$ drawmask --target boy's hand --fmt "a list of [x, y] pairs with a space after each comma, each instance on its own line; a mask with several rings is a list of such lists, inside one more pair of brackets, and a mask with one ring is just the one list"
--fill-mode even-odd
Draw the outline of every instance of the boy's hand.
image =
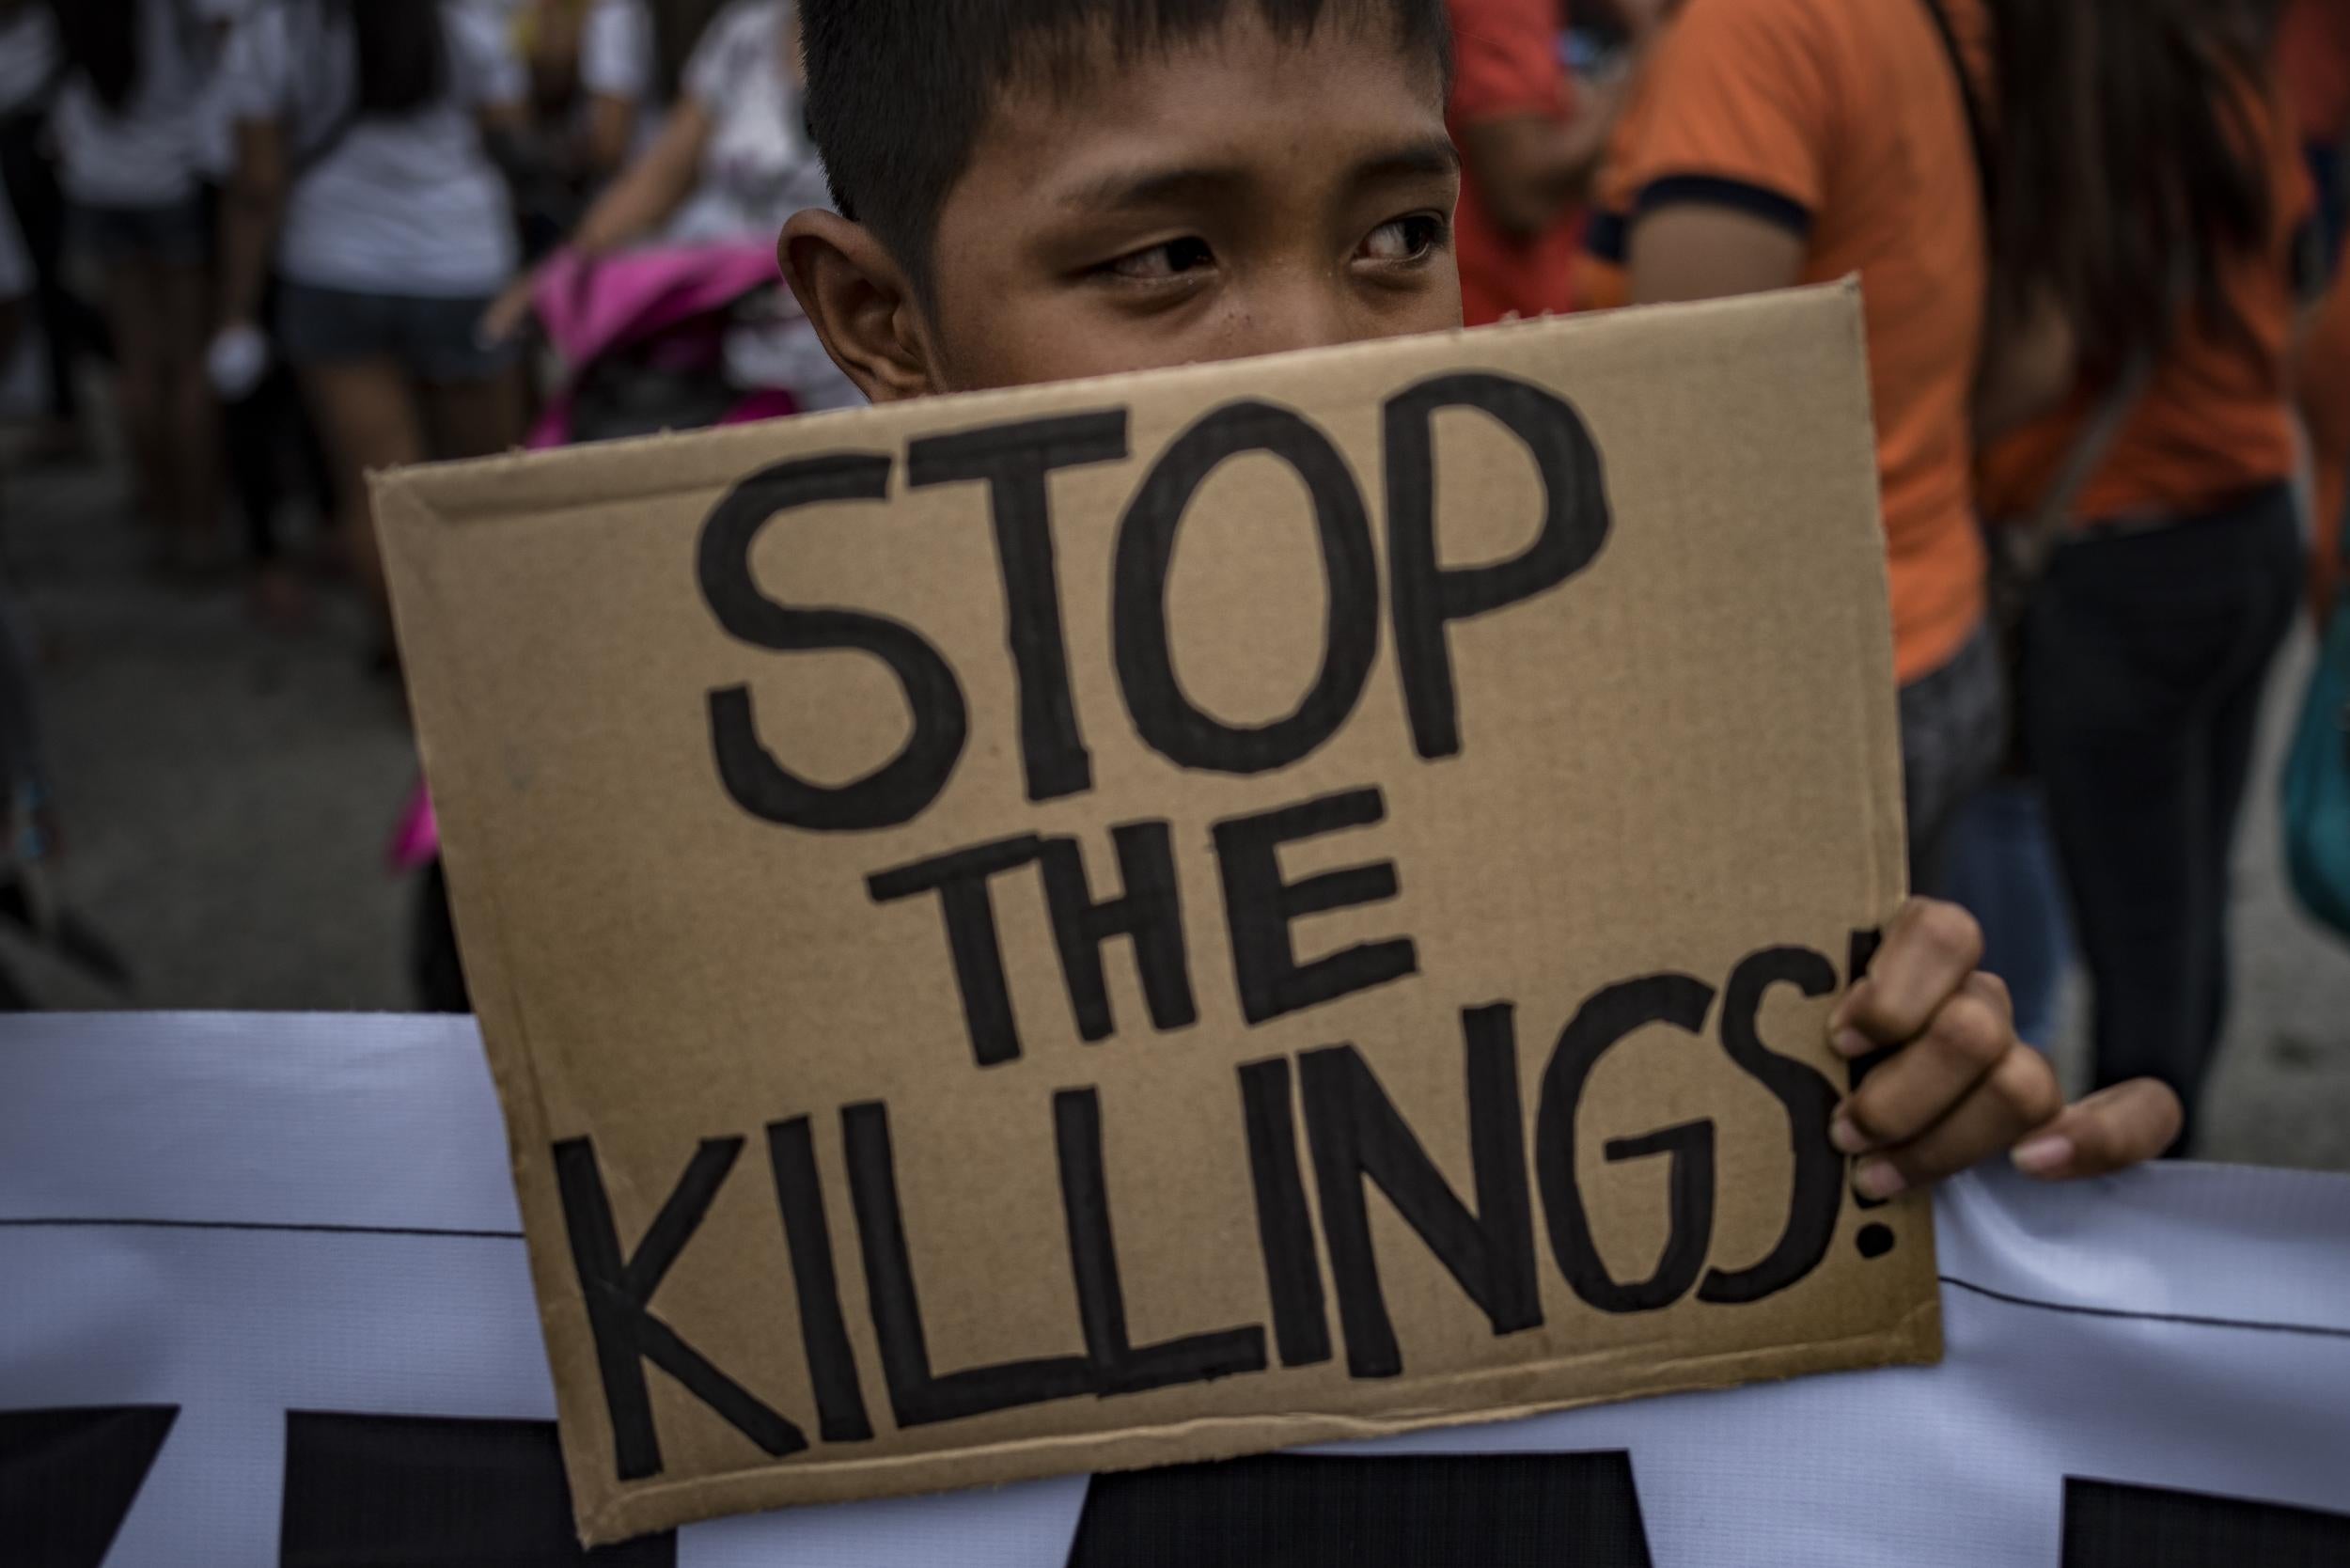
[[1896, 915], [1866, 976], [1855, 984], [1830, 1020], [1830, 1043], [1848, 1058], [1896, 1047], [1836, 1112], [1830, 1139], [1847, 1154], [1866, 1154], [1855, 1167], [1854, 1184], [1863, 1196], [1877, 1200], [1949, 1176], [2005, 1150], [2025, 1173], [2051, 1181], [2102, 1174], [2156, 1156], [2176, 1138], [2184, 1118], [2179, 1100], [2170, 1088], [2148, 1078], [2122, 1084], [2066, 1107], [2048, 1061], [2015, 1035], [2008, 989], [1998, 978], [1978, 971], [1982, 938], [1974, 917], [1954, 905], [1914, 898]]

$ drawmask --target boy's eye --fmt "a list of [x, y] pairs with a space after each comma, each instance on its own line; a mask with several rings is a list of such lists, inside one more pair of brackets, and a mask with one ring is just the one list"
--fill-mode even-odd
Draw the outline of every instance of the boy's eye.
[[1130, 253], [1108, 263], [1105, 270], [1118, 277], [1149, 281], [1171, 278], [1211, 264], [1214, 256], [1205, 241], [1195, 237], [1185, 237]]
[[1424, 259], [1441, 245], [1446, 236], [1446, 220], [1434, 213], [1425, 212], [1393, 219], [1373, 229], [1364, 240], [1361, 254], [1366, 259], [1386, 262], [1411, 262]]

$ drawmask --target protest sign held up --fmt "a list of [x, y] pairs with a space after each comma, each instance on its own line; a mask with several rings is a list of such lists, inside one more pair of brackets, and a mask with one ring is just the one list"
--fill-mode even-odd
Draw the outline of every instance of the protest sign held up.
[[1825, 1044], [1826, 1012], [1904, 892], [1895, 713], [1856, 295], [1844, 290], [1377, 344], [389, 475], [376, 488], [388, 567], [466, 964], [506, 1112], [582, 1530], [600, 1541], [720, 1513], [1198, 1458], [1937, 1353], [1931, 1227], [1920, 1199], [1862, 1211], [1825, 1134], [1850, 1072]]

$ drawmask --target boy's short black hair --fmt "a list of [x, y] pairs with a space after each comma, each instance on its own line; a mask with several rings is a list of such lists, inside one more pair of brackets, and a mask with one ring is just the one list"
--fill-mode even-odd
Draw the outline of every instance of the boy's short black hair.
[[1180, 44], [1219, 26], [1236, 5], [1249, 4], [1281, 38], [1302, 38], [1333, 12], [1392, 20], [1400, 49], [1428, 51], [1432, 67], [1449, 78], [1449, 38], [1443, 0], [798, 0], [807, 82], [807, 117], [838, 211], [869, 227], [926, 289], [937, 216], [999, 94], [1018, 74], [1058, 83], [1104, 45], [1115, 59]]

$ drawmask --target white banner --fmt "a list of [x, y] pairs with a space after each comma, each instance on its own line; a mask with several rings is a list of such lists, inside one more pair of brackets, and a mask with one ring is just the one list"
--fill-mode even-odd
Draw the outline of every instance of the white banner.
[[2350, 1564], [2350, 1177], [2172, 1166], [2075, 1188], [2044, 1189], [1992, 1172], [1951, 1184], [1936, 1211], [1949, 1355], [1947, 1363], [1681, 1397], [1263, 1460], [732, 1519], [583, 1556], [571, 1537], [546, 1372], [492, 1089], [469, 1023], [405, 1018], [131, 1015], [16, 1019], [0, 1026], [0, 1561], [46, 1567], [589, 1562], [685, 1568], [1049, 1568], [1167, 1563], [1259, 1568], [1537, 1561], [1588, 1568], [1904, 1564], [1925, 1568], [2226, 1568]]

